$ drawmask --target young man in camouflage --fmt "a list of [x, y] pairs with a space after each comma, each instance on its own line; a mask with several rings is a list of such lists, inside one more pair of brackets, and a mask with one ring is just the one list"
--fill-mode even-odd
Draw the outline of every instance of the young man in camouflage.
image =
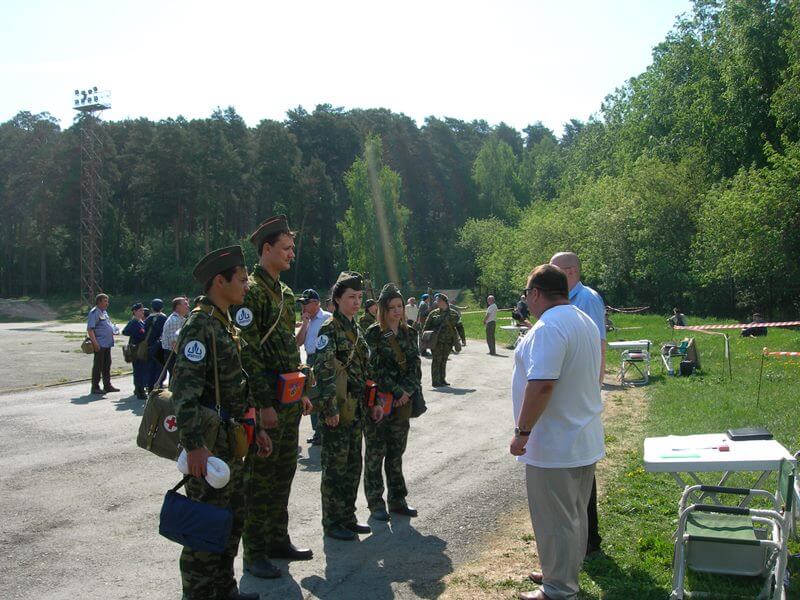
[[388, 507], [391, 512], [412, 517], [417, 516], [417, 510], [407, 504], [406, 497], [408, 493], [402, 470], [402, 458], [406, 448], [412, 411], [412, 397], [416, 394], [421, 394], [421, 372], [416, 330], [407, 324], [402, 295], [394, 284], [385, 285], [378, 299], [378, 322], [370, 327], [365, 336], [371, 350], [370, 367], [379, 392], [388, 395], [392, 404], [390, 414], [377, 423], [367, 419], [364, 425], [366, 445], [364, 473], [364, 488], [372, 518], [384, 521], [391, 520], [383, 499], [384, 486], [383, 471], [385, 467]]
[[[229, 316], [228, 310], [231, 304], [241, 303], [248, 288], [248, 280], [241, 246], [234, 246], [214, 251], [203, 258], [194, 269], [194, 278], [204, 286], [206, 295], [192, 313], [183, 327], [177, 348], [174, 375], [170, 383], [175, 405], [180, 442], [187, 451], [189, 473], [195, 477], [186, 484], [187, 495], [192, 499], [231, 509], [233, 513], [233, 527], [226, 551], [221, 555], [184, 548], [180, 560], [184, 600], [255, 600], [259, 595], [239, 593], [234, 574], [233, 562], [238, 550], [244, 517], [243, 465], [241, 458], [235, 458], [232, 451], [230, 419], [242, 419], [251, 405], [246, 378], [241, 366], [238, 333]], [[221, 489], [212, 488], [201, 479], [206, 473], [208, 459], [212, 454], [227, 462], [231, 474], [229, 483]], [[204, 427], [201, 412], [206, 409], [216, 410], [215, 377], [219, 380], [220, 423], [216, 436], [209, 439]], [[271, 450], [271, 442], [267, 434], [261, 430], [256, 439], [259, 454], [266, 457]]]
[[[339, 275], [332, 294], [335, 305], [333, 316], [321, 327], [317, 341], [314, 369], [319, 391], [318, 408], [324, 421], [322, 439], [321, 464], [322, 525], [326, 536], [342, 540], [354, 540], [358, 533], [371, 533], [370, 527], [356, 520], [355, 505], [362, 467], [362, 428], [365, 418], [371, 418], [377, 422], [382, 418], [383, 410], [378, 403], [371, 410], [365, 407], [366, 381], [369, 377], [369, 348], [355, 321], [361, 303], [362, 278], [358, 273], [344, 272]], [[346, 376], [345, 386], [337, 386], [337, 374], [342, 368]]]
[[309, 560], [313, 557], [311, 549], [298, 548], [291, 542], [288, 532], [288, 501], [297, 463], [298, 430], [301, 416], [310, 412], [311, 404], [304, 391], [301, 402], [283, 405], [277, 395], [279, 375], [301, 371], [300, 355], [295, 340], [295, 298], [291, 289], [280, 280], [280, 274], [290, 268], [294, 255], [294, 235], [290, 230], [285, 216], [277, 216], [266, 221], [251, 235], [250, 240], [258, 251], [259, 261], [250, 278], [250, 287], [242, 305], [235, 309], [234, 318], [246, 343], [242, 353], [243, 364], [248, 375], [261, 426], [269, 432], [274, 446], [272, 454], [265, 458], [252, 453], [245, 459], [245, 482], [247, 510], [243, 536], [245, 570], [258, 578], [278, 578], [282, 573], [269, 559]]
[[376, 301], [370, 298], [365, 301], [365, 311], [359, 320], [359, 326], [364, 334], [368, 328], [376, 322], [376, 318], [378, 307]]
[[437, 294], [436, 308], [429, 314], [425, 323], [424, 330], [438, 331], [436, 344], [432, 349], [432, 362], [431, 366], [432, 382], [433, 387], [442, 387], [451, 385], [446, 381], [446, 363], [454, 345], [460, 336], [462, 345], [466, 346], [465, 332], [459, 314], [450, 307], [448, 297], [444, 294]]

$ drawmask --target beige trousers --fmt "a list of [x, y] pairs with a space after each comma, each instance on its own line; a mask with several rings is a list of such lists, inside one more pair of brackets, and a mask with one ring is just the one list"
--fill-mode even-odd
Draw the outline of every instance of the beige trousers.
[[574, 598], [579, 590], [578, 576], [586, 552], [588, 532], [587, 506], [591, 493], [595, 464], [572, 468], [543, 468], [526, 465], [526, 484], [530, 514], [543, 576], [542, 588], [545, 594], [554, 600]]

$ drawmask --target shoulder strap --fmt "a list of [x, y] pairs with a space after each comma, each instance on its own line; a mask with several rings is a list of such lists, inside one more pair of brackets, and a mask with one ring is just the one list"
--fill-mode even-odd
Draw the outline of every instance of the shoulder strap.
[[402, 370], [406, 370], [407, 366], [407, 360], [405, 355], [400, 347], [397, 337], [393, 332], [389, 338], [389, 342], [391, 346], [396, 359]]
[[272, 334], [280, 321], [282, 317], [285, 304], [285, 299], [282, 294], [280, 299], [274, 290], [273, 290], [259, 273], [255, 273], [254, 277], [274, 300], [279, 303], [279, 308], [278, 315], [275, 321], [269, 329], [261, 339], [259, 344], [263, 346]]
[[211, 329], [212, 343], [212, 351], [214, 366], [214, 377], [215, 399], [217, 414], [221, 414], [221, 406], [219, 384], [219, 380], [217, 356], [217, 349], [216, 338], [212, 325]]

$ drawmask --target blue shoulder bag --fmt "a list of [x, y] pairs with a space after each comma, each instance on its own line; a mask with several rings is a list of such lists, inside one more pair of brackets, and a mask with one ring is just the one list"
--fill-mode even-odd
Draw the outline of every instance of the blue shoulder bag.
[[159, 533], [168, 539], [196, 551], [222, 554], [225, 550], [231, 534], [233, 517], [232, 510], [196, 501], [177, 492], [192, 476], [187, 475], [173, 488], [166, 493], [160, 513]]

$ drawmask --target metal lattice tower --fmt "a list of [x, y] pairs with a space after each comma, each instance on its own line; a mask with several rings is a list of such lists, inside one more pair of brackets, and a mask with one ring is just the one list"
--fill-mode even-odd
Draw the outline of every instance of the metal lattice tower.
[[93, 306], [96, 294], [102, 291], [102, 207], [100, 171], [102, 164], [102, 142], [98, 134], [99, 114], [110, 106], [110, 94], [105, 91], [99, 93], [96, 86], [82, 91], [76, 89], [73, 108], [83, 114], [80, 120], [81, 134], [81, 144], [80, 153], [81, 163], [80, 186], [81, 211], [80, 232], [81, 278], [81, 298], [85, 306]]

